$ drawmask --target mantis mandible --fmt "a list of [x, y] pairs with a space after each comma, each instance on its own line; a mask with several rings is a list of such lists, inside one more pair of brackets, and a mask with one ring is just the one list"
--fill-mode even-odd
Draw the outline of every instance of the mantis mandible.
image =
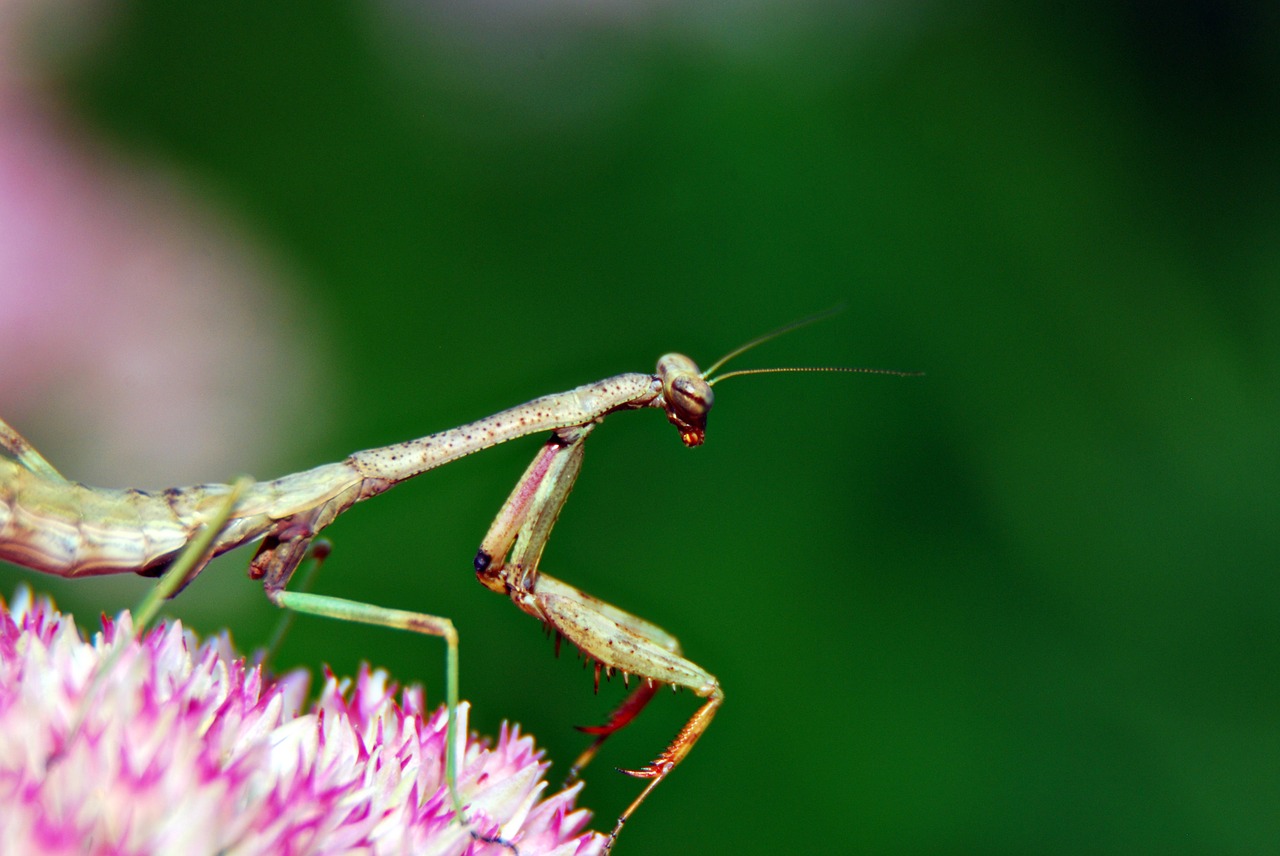
[[611, 413], [644, 408], [662, 409], [689, 448], [703, 444], [714, 384], [733, 376], [780, 371], [853, 371], [907, 376], [918, 373], [856, 368], [751, 369], [712, 375], [729, 360], [765, 341], [830, 314], [822, 312], [752, 340], [703, 371], [687, 356], [671, 353], [659, 359], [655, 374], [626, 373], [537, 399], [459, 427], [393, 445], [353, 453], [344, 460], [269, 481], [170, 488], [161, 492], [91, 488], [65, 479], [16, 429], [0, 421], [0, 559], [43, 572], [70, 577], [132, 572], [164, 578], [160, 596], [170, 596], [200, 573], [211, 557], [248, 543], [262, 541], [248, 568], [251, 577], [262, 581], [268, 600], [286, 610], [403, 629], [443, 638], [446, 645], [446, 698], [449, 709], [446, 776], [458, 820], [467, 823], [457, 785], [458, 635], [450, 619], [285, 589], [318, 534], [348, 508], [417, 475], [492, 446], [535, 433], [551, 434], [514, 488], [483, 539], [473, 565], [482, 585], [503, 595], [575, 646], [593, 667], [597, 690], [601, 673], [639, 679], [637, 685], [601, 726], [582, 729], [596, 738], [574, 764], [569, 777], [575, 778], [607, 737], [629, 723], [664, 685], [688, 689], [703, 702], [667, 747], [649, 765], [625, 772], [649, 782], [618, 818], [606, 846], [607, 853], [630, 815], [686, 756], [708, 726], [725, 697], [716, 677], [683, 656], [677, 639], [654, 624], [597, 599], [541, 571], [538, 560], [581, 467], [585, 438]]

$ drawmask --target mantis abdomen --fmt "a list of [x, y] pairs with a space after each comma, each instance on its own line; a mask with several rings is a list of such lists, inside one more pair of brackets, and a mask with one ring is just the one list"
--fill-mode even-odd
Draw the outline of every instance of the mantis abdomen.
[[[164, 567], [187, 546], [195, 533], [224, 505], [232, 487], [226, 484], [210, 484], [156, 491], [95, 488], [33, 472], [17, 462], [0, 458], [0, 559], [51, 574], [68, 577], [132, 572], [151, 574]], [[258, 540], [280, 520], [303, 507], [320, 505], [363, 481], [344, 461], [267, 482], [253, 483], [244, 493], [230, 519], [215, 540], [212, 555]]]

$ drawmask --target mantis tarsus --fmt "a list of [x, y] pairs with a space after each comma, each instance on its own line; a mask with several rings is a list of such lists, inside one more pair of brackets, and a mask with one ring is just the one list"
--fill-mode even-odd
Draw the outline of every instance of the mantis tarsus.
[[471, 423], [414, 440], [354, 453], [344, 460], [270, 481], [173, 488], [160, 492], [92, 488], [67, 480], [12, 427], [0, 421], [0, 558], [39, 571], [70, 577], [128, 572], [165, 577], [160, 594], [167, 597], [195, 577], [213, 556], [250, 542], [262, 541], [250, 564], [250, 577], [262, 580], [268, 600], [287, 610], [410, 630], [444, 638], [447, 647], [446, 678], [449, 713], [447, 778], [459, 821], [467, 822], [456, 786], [457, 633], [450, 619], [285, 589], [318, 533], [349, 507], [410, 478], [485, 448], [534, 433], [552, 432], [494, 519], [473, 562], [478, 579], [577, 647], [594, 668], [597, 688], [601, 671], [640, 681], [603, 725], [585, 730], [596, 738], [572, 767], [571, 778], [578, 774], [607, 737], [633, 720], [663, 684], [687, 689], [704, 701], [668, 746], [649, 765], [625, 772], [650, 782], [618, 818], [605, 849], [611, 848], [623, 825], [660, 781], [679, 764], [704, 732], [725, 698], [716, 677], [681, 655], [679, 641], [659, 627], [589, 595], [539, 570], [540, 555], [580, 469], [585, 439], [612, 412], [652, 407], [663, 410], [687, 447], [702, 445], [714, 384], [731, 376], [777, 371], [853, 371], [905, 375], [913, 373], [873, 369], [823, 368], [750, 369], [711, 376], [729, 360], [761, 342], [818, 319], [823, 313], [750, 341], [702, 372], [686, 355], [663, 355], [654, 374], [624, 374], [537, 399]]

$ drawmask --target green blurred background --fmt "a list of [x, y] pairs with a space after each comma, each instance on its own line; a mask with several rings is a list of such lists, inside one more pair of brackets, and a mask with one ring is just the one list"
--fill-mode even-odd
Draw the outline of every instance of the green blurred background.
[[[660, 352], [679, 349], [706, 363], [761, 331], [839, 303], [848, 311], [742, 358], [740, 365], [854, 365], [926, 370], [925, 379], [823, 375], [744, 378], [720, 386], [705, 448], [686, 451], [658, 413], [614, 416], [591, 440], [582, 476], [543, 559], [551, 573], [667, 627], [725, 686], [728, 701], [703, 741], [631, 822], [618, 853], [1273, 853], [1280, 840], [1280, 536], [1275, 515], [1280, 414], [1280, 129], [1277, 15], [1260, 4], [760, 3], [697, 10], [656, 3], [527, 5], [170, 3], [124, 2], [96, 42], [58, 60], [58, 97], [118, 152], [164, 163], [294, 269], [323, 386], [287, 419], [306, 440], [284, 454], [239, 465], [265, 478], [460, 423], [536, 396], [622, 371], [649, 371]], [[572, 655], [556, 660], [538, 625], [475, 584], [469, 564], [490, 520], [540, 441], [530, 439], [466, 459], [352, 511], [328, 532], [336, 548], [316, 591], [452, 616], [462, 635], [463, 689], [481, 731], [514, 718], [547, 747], [556, 779], [584, 741], [570, 726], [598, 721], [623, 692], [611, 684], [596, 697]], [[367, 659], [439, 696], [443, 655], [437, 641], [301, 618], [278, 665], [330, 666], [346, 675]], [[228, 625], [242, 647], [261, 644], [277, 616], [244, 576], [248, 550], [219, 561], [174, 606], [203, 633]], [[665, 696], [605, 750], [582, 797], [606, 830], [638, 786], [610, 769], [649, 761], [695, 707], [688, 694]], [[132, 602], [138, 591], [104, 579], [55, 589], [83, 620]], [[0, 592], [23, 580], [53, 591], [47, 580], [6, 568]]]

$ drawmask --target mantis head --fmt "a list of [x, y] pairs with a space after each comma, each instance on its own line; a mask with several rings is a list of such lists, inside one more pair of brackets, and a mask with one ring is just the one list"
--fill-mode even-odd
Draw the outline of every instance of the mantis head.
[[883, 369], [848, 367], [785, 367], [737, 370], [712, 377], [713, 373], [733, 358], [767, 341], [790, 331], [823, 319], [839, 311], [838, 307], [797, 321], [758, 337], [735, 349], [717, 361], [707, 370], [701, 371], [691, 358], [681, 354], [669, 353], [660, 358], [657, 365], [657, 376], [663, 385], [660, 403], [670, 422], [677, 427], [686, 446], [692, 447], [700, 445], [704, 442], [708, 414], [714, 403], [713, 385], [730, 377], [757, 374], [791, 372], [850, 372], [893, 375], [906, 377], [922, 375], [924, 373]]
[[692, 447], [700, 445], [704, 442], [707, 416], [714, 403], [712, 385], [691, 358], [681, 354], [669, 353], [660, 358], [657, 365], [657, 376], [662, 382], [662, 406], [670, 422], [677, 427], [686, 446]]

